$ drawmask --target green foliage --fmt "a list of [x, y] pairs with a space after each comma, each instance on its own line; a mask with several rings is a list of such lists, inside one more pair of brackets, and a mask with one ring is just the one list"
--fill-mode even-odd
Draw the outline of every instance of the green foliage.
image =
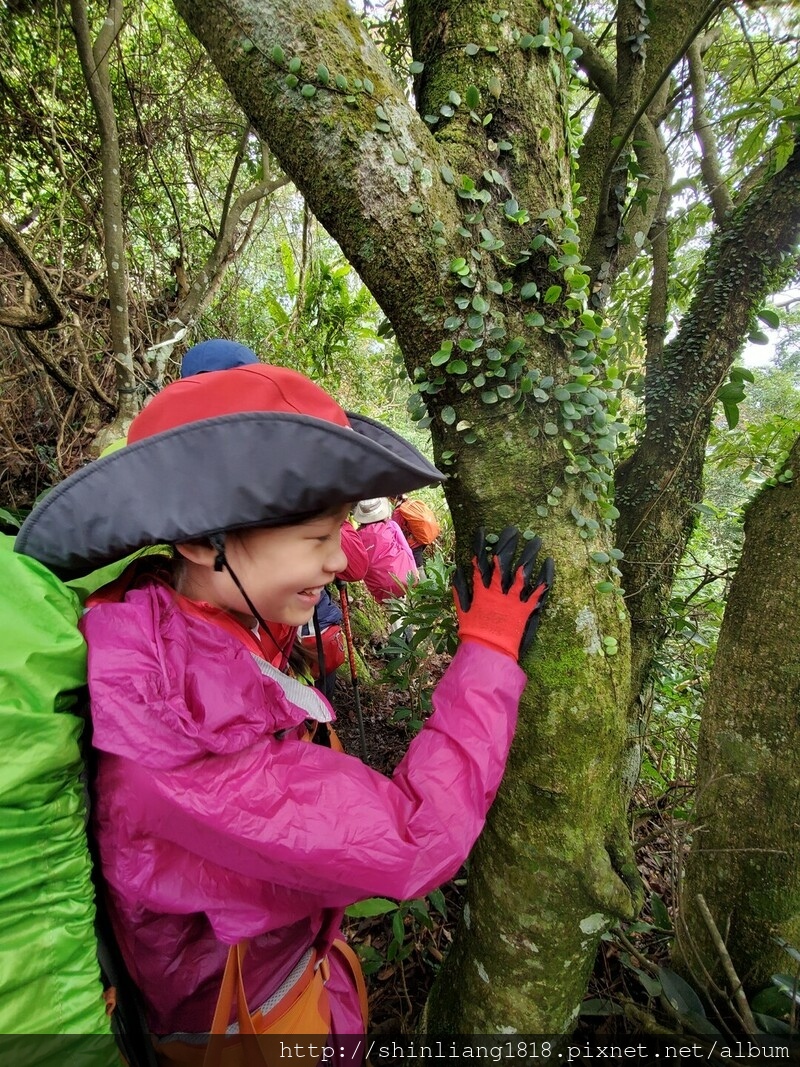
[[715, 424], [709, 439], [709, 467], [716, 484], [729, 483], [728, 498], [741, 503], [747, 498], [748, 491], [777, 477], [783, 462], [800, 430], [800, 375], [790, 362], [787, 367], [756, 371], [750, 375], [751, 384], [737, 411], [740, 418], [733, 422], [728, 418], [727, 429]]
[[451, 588], [454, 567], [438, 550], [425, 561], [423, 577], [410, 581], [405, 598], [387, 601], [391, 623], [396, 627], [383, 651], [385, 662], [383, 673], [384, 680], [407, 696], [407, 703], [395, 711], [394, 721], [404, 723], [413, 733], [420, 729], [425, 717], [431, 711], [431, 692], [441, 672], [441, 657], [453, 655], [457, 640]]
[[414, 953], [422, 951], [421, 938], [422, 931], [431, 931], [434, 925], [431, 907], [443, 918], [447, 919], [447, 908], [443, 892], [437, 888], [425, 897], [396, 902], [383, 898], [370, 898], [347, 908], [345, 914], [350, 920], [385, 916], [388, 928], [387, 948], [383, 955], [375, 950], [371, 944], [357, 943], [356, 948], [366, 975], [374, 974], [387, 964], [399, 965]]
[[[663, 956], [664, 942], [672, 937], [673, 932], [669, 916], [660, 898], [654, 893], [651, 904], [654, 921], [620, 925], [602, 935], [602, 940], [613, 947], [613, 957], [623, 971], [623, 992], [613, 991], [610, 997], [587, 999], [581, 1007], [581, 1016], [608, 1016], [625, 1014], [625, 1004], [634, 999], [642, 1005], [634, 1017], [640, 1025], [646, 1015], [654, 1026], [692, 1035], [730, 1038], [741, 1035], [744, 1024], [742, 1020], [742, 989], [736, 988], [737, 998], [728, 998], [717, 988], [712, 996], [709, 989], [694, 984], [671, 968], [654, 960]], [[781, 938], [775, 938], [793, 962], [794, 974], [777, 974], [772, 977], [772, 984], [752, 997], [748, 1006], [755, 1026], [752, 1035], [789, 1035], [797, 1033], [797, 1010], [800, 1000], [798, 989], [798, 965], [800, 953]]]

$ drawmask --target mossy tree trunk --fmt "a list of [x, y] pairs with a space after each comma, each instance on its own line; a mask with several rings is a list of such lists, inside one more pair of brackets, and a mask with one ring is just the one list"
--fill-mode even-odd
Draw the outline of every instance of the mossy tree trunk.
[[743, 556], [729, 595], [701, 727], [698, 757], [698, 789], [694, 836], [683, 889], [679, 945], [684, 968], [697, 975], [712, 974], [721, 987], [730, 989], [697, 904], [701, 894], [727, 945], [735, 970], [749, 992], [768, 984], [775, 971], [794, 973], [795, 966], [773, 939], [776, 934], [800, 948], [800, 655], [796, 638], [800, 630], [800, 558], [796, 538], [800, 523], [800, 438], [785, 465], [795, 476], [763, 489], [747, 511]]
[[[575, 261], [563, 53], [565, 30], [552, 4], [506, 0], [503, 16], [490, 3], [414, 2], [408, 8], [415, 59], [425, 64], [416, 88], [422, 118], [415, 112], [345, 0], [176, 0], [176, 7], [208, 51], [237, 100], [376, 297], [394, 327], [411, 376], [422, 382], [437, 460], [452, 474], [446, 490], [463, 559], [475, 525], [536, 527], [557, 563], [558, 581], [535, 652], [526, 664], [530, 677], [509, 769], [471, 867], [469, 910], [446, 974], [432, 998], [428, 1024], [435, 1031], [562, 1032], [572, 1027], [601, 932], [617, 917], [634, 915], [637, 896], [618, 773], [628, 697], [627, 617], [618, 597], [595, 589], [601, 573], [590, 555], [612, 543], [588, 470], [604, 481], [586, 457], [608, 439], [602, 401], [602, 366], [576, 337], [583, 282], [566, 268]], [[555, 391], [570, 382], [589, 404], [585, 439], [571, 435]], [[554, 269], [548, 258], [554, 249], [567, 259]], [[545, 304], [541, 295], [559, 282]]]

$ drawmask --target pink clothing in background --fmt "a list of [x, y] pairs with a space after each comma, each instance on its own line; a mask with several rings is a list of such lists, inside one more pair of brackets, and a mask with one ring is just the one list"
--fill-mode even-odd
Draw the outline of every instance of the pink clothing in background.
[[391, 519], [363, 525], [358, 530], [359, 538], [368, 555], [369, 565], [364, 581], [370, 593], [380, 603], [392, 597], [402, 596], [407, 588], [408, 576], [417, 576], [417, 567], [409, 544], [397, 523]]
[[341, 528], [341, 547], [347, 558], [348, 562], [346, 569], [336, 576], [345, 582], [354, 582], [363, 580], [369, 568], [369, 558], [367, 552], [360, 539], [357, 531], [349, 521], [345, 521]]

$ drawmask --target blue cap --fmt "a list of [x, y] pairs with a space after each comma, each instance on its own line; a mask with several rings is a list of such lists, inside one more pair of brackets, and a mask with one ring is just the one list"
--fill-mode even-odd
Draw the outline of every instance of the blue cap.
[[251, 349], [240, 343], [223, 339], [212, 339], [200, 343], [192, 347], [183, 358], [180, 377], [184, 378], [201, 373], [229, 369], [240, 366], [260, 363], [259, 359]]

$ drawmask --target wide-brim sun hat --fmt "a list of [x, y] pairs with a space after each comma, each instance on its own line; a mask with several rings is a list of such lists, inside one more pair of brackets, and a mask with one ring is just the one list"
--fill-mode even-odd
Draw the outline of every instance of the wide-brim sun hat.
[[15, 550], [32, 556], [63, 577], [77, 577], [145, 546], [204, 538], [233, 529], [298, 523], [330, 508], [381, 495], [392, 495], [443, 480], [446, 476], [397, 433], [367, 416], [345, 412], [326, 392], [303, 375], [287, 368], [259, 364], [202, 374], [178, 380], [156, 395], [131, 424], [127, 446], [80, 469], [52, 490], [27, 517], [15, 541]]
[[392, 515], [392, 508], [389, 500], [384, 497], [361, 500], [353, 509], [353, 518], [360, 524], [364, 525], [386, 520]]

